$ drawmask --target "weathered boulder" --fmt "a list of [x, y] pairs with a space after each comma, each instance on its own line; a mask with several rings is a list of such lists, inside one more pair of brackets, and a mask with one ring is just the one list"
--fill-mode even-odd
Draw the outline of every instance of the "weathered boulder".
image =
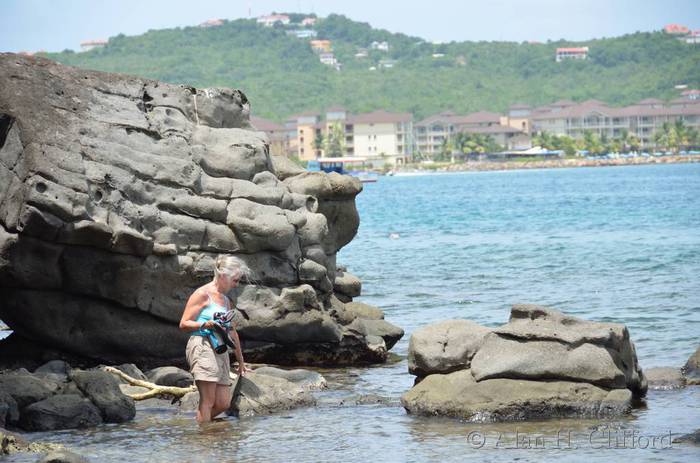
[[382, 319], [376, 320], [357, 318], [345, 328], [345, 329], [361, 334], [366, 337], [373, 336], [382, 338], [385, 343], [387, 350], [391, 349], [404, 335], [404, 331], [400, 328]]
[[572, 317], [544, 307], [531, 305], [514, 305], [509, 323], [494, 329], [488, 329], [467, 321], [447, 321], [416, 330], [409, 342], [409, 370], [419, 377], [415, 386], [402, 397], [402, 403], [409, 413], [453, 416], [472, 421], [493, 421], [577, 417], [599, 417], [620, 415], [631, 410], [633, 396], [641, 397], [646, 393], [647, 381], [638, 364], [634, 348], [624, 325], [590, 322]]
[[493, 330], [486, 338], [472, 360], [471, 369], [477, 381], [494, 378], [503, 378], [543, 380], [564, 380], [581, 381], [609, 388], [628, 388], [640, 396], [646, 392], [646, 385], [637, 362], [635, 350], [625, 326], [620, 324], [592, 322], [565, 315], [560, 312], [540, 306], [523, 304], [513, 306], [509, 323]]
[[[148, 381], [148, 377], [135, 365], [132, 363], [125, 363], [127, 364], [122, 364], [114, 367], [116, 368], [132, 378], [140, 380]], [[126, 383], [126, 381], [121, 378], [116, 379], [121, 383]]]
[[69, 374], [71, 379], [82, 393], [86, 397], [98, 408], [101, 413], [103, 421], [107, 423], [120, 423], [134, 419], [135, 414], [135, 407], [134, 400], [128, 397], [121, 392], [118, 382], [113, 375], [101, 370], [92, 370], [88, 371], [74, 370]]
[[4, 428], [8, 424], [13, 424], [17, 422], [19, 418], [19, 408], [14, 398], [4, 390], [0, 389], [0, 428]]
[[360, 296], [361, 292], [361, 280], [354, 275], [346, 271], [337, 270], [333, 284], [335, 295], [345, 302], [350, 302], [354, 298]]
[[243, 416], [262, 415], [305, 406], [313, 405], [315, 401], [312, 395], [303, 387], [283, 378], [252, 372], [243, 377], [239, 377], [233, 388], [233, 397], [229, 414], [236, 416]]
[[102, 423], [100, 411], [91, 401], [77, 394], [67, 394], [50, 397], [32, 404], [22, 409], [19, 424], [20, 428], [27, 431], [45, 431], [65, 429], [92, 427]]
[[305, 390], [319, 390], [325, 388], [327, 385], [325, 378], [319, 373], [310, 370], [298, 369], [287, 370], [273, 367], [266, 366], [255, 369], [255, 373], [258, 375], [266, 375], [281, 378], [291, 382], [299, 386]]
[[483, 342], [484, 338], [491, 330], [468, 320], [447, 320], [416, 329], [409, 340], [408, 364], [409, 372], [414, 375], [421, 377], [436, 373], [447, 373], [460, 369], [469, 368], [473, 357]]
[[[233, 374], [234, 384], [232, 391], [232, 402], [227, 414], [235, 416], [249, 416], [270, 414], [276, 412], [315, 404], [315, 398], [311, 395], [310, 391], [325, 387], [325, 379], [317, 373], [304, 370], [283, 370], [271, 367], [261, 367], [241, 378]], [[179, 403], [180, 411], [196, 411], [199, 404], [199, 392], [191, 392], [182, 397]]]
[[685, 387], [686, 383], [685, 382], [686, 380], [682, 374], [681, 369], [668, 367], [657, 367], [653, 368], [645, 369], [644, 374], [647, 380], [649, 389], [654, 390], [664, 390], [679, 389]]
[[194, 384], [194, 379], [191, 373], [176, 367], [170, 366], [166, 366], [164, 367], [159, 367], [148, 371], [145, 374], [148, 380], [149, 381], [155, 384], [166, 386], [184, 387], [188, 387]]
[[545, 418], [597, 418], [620, 415], [630, 410], [632, 395], [630, 391], [625, 389], [617, 389], [609, 390], [585, 383], [560, 381], [537, 381], [502, 379], [493, 379], [477, 382], [472, 375], [470, 370], [461, 370], [447, 374], [434, 374], [427, 377], [401, 397], [402, 404], [409, 413], [432, 416], [436, 415], [457, 417], [465, 420], [478, 422], [534, 420]]
[[[360, 224], [354, 198], [363, 188], [355, 177], [302, 171], [284, 159], [270, 157], [267, 136], [250, 128], [248, 99], [239, 91], [228, 89], [197, 89], [128, 76], [75, 69], [40, 58], [0, 53], [0, 165], [0, 284], [3, 294], [0, 316], [21, 337], [74, 355], [109, 363], [134, 362], [151, 366], [181, 364], [187, 336], [176, 328], [188, 295], [212, 277], [212, 263], [218, 254], [229, 253], [243, 258], [253, 271], [253, 277], [230, 295], [237, 300], [244, 349], [252, 362], [277, 361], [270, 355], [286, 350], [289, 363], [380, 362], [386, 359], [386, 347], [378, 349], [373, 336], [342, 329], [342, 322], [331, 315], [334, 284], [346, 298], [359, 294], [359, 281], [343, 274], [337, 279], [336, 253], [354, 237]], [[272, 344], [273, 349], [257, 349], [259, 344]]]
[[352, 314], [353, 318], [360, 318], [364, 319], [375, 320], [384, 319], [384, 312], [376, 307], [357, 301], [353, 301], [345, 304], [345, 310], [351, 314]]
[[14, 399], [19, 410], [21, 410], [31, 404], [45, 399], [55, 394], [58, 390], [58, 384], [50, 380], [24, 372], [12, 372], [0, 374], [0, 391], [3, 391]]
[[71, 366], [66, 362], [62, 360], [52, 360], [35, 369], [34, 374], [41, 377], [49, 379], [59, 384], [68, 381], [68, 376], [71, 370]]

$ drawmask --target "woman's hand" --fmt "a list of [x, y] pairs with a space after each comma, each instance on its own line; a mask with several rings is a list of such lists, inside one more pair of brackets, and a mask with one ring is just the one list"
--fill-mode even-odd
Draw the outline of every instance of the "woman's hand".
[[212, 320], [208, 320], [202, 324], [200, 329], [210, 329], [214, 328], [215, 322]]
[[241, 377], [245, 376], [246, 373], [252, 371], [246, 367], [244, 363], [240, 363], [238, 367], [238, 375]]

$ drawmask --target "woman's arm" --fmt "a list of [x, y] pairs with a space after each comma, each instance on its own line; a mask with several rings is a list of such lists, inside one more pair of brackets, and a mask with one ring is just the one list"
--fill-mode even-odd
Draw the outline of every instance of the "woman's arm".
[[202, 324], [195, 321], [208, 301], [205, 292], [198, 289], [189, 298], [180, 321], [179, 326], [180, 330], [187, 332], [191, 332], [199, 330], [203, 328], [211, 328], [214, 322], [210, 320]]
[[241, 346], [240, 339], [236, 331], [235, 327], [232, 322], [232, 326], [230, 331], [230, 335], [235, 345], [235, 354], [239, 365], [238, 372], [239, 376], [245, 376], [245, 372], [248, 371], [245, 367]]

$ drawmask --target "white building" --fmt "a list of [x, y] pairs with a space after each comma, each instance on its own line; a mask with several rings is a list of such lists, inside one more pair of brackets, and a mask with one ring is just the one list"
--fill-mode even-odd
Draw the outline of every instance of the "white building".
[[105, 46], [108, 44], [108, 40], [99, 39], [98, 40], [94, 40], [82, 42], [80, 43], [81, 51], [85, 52], [93, 49], [106, 47]]
[[556, 53], [556, 61], [559, 62], [570, 59], [579, 60], [585, 60], [587, 57], [589, 49], [588, 47], [570, 47], [568, 48], [557, 48]]
[[370, 162], [374, 159], [376, 164], [402, 164], [409, 160], [413, 153], [413, 117], [411, 113], [393, 113], [381, 110], [369, 113], [359, 114], [351, 116], [346, 120], [346, 132], [353, 134], [346, 141], [347, 147], [352, 147], [353, 156], [367, 157]]
[[388, 51], [390, 47], [389, 46], [388, 42], [385, 41], [381, 42], [373, 41], [370, 46], [371, 49], [383, 51]]
[[267, 27], [272, 27], [275, 23], [279, 22], [284, 25], [290, 24], [290, 18], [286, 15], [282, 15], [274, 14], [272, 15], [262, 16], [257, 19], [257, 23], [261, 24]]

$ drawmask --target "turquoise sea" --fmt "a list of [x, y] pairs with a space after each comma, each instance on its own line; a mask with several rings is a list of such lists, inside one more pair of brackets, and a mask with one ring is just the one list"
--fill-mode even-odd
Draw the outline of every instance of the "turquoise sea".
[[[363, 295], [359, 300], [382, 307], [388, 320], [406, 329], [406, 336], [393, 348], [397, 358], [384, 366], [324, 371], [331, 388], [319, 394], [318, 406], [266, 417], [225, 420], [204, 433], [195, 426], [191, 415], [177, 415], [168, 408], [139, 410], [135, 422], [90, 430], [40, 434], [34, 437], [64, 444], [97, 461], [279, 461], [401, 462], [406, 461], [587, 461], [700, 461], [700, 447], [670, 443], [670, 438], [700, 428], [700, 386], [679, 391], [651, 391], [644, 405], [627, 417], [615, 420], [565, 420], [529, 423], [472, 424], [450, 419], [407, 416], [397, 399], [413, 384], [405, 360], [410, 333], [418, 327], [443, 319], [464, 318], [491, 326], [507, 322], [510, 304], [522, 302], [544, 304], [587, 319], [627, 324], [643, 367], [682, 365], [700, 342], [700, 164], [440, 174], [406, 177], [382, 177], [377, 184], [367, 184], [357, 200], [362, 222], [357, 238], [340, 253], [338, 262], [363, 279]], [[16, 457], [11, 461], [33, 461]]]

